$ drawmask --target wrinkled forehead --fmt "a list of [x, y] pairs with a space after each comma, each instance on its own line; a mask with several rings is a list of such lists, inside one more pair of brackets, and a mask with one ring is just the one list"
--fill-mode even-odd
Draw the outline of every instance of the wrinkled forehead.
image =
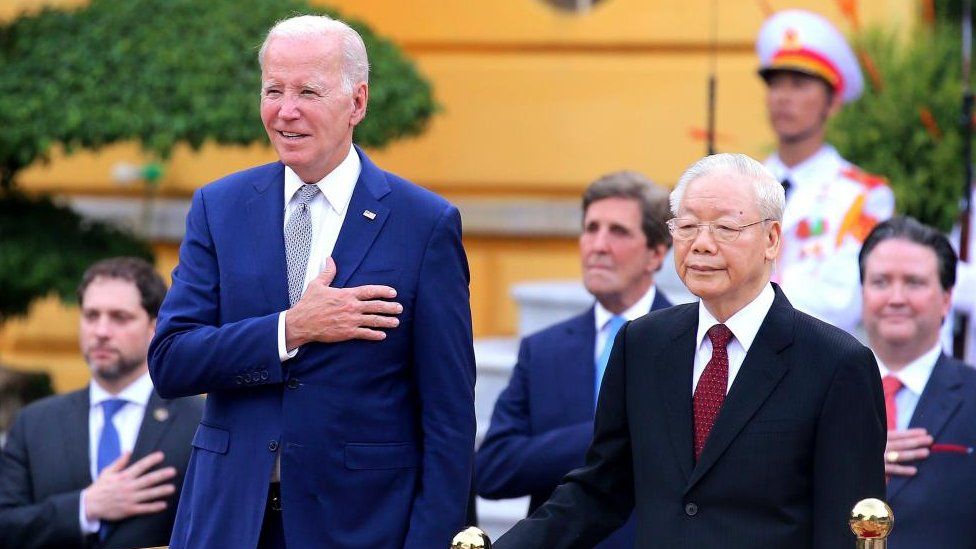
[[274, 37], [270, 39], [262, 66], [262, 78], [266, 79], [278, 76], [284, 76], [296, 72], [302, 72], [314, 74], [327, 74], [335, 72], [341, 67], [342, 57], [341, 43], [335, 36], [286, 36]]
[[729, 218], [741, 219], [759, 216], [759, 206], [754, 184], [748, 177], [728, 170], [722, 170], [707, 174], [689, 182], [678, 211], [678, 216], [690, 216], [704, 219]]

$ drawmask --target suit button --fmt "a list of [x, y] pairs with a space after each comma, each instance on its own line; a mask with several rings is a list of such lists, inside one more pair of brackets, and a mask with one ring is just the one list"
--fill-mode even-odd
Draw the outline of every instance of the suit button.
[[235, 383], [239, 385], [243, 383], [243, 379], [242, 376], [238, 375], [239, 376], [235, 376]]
[[263, 381], [268, 379], [268, 372], [266, 371], [262, 371], [260, 375], [260, 379]]
[[276, 440], [272, 440], [268, 443], [268, 447], [269, 451], [274, 452], [278, 449], [278, 443]]
[[685, 511], [688, 516], [695, 516], [698, 512], [698, 506], [694, 503], [687, 503], [685, 506]]
[[298, 379], [296, 378], [290, 378], [286, 386], [290, 389], [296, 389], [299, 387], [300, 383]]
[[245, 383], [251, 383], [253, 380], [251, 375], [250, 374], [246, 374], [244, 377], [244, 378]]

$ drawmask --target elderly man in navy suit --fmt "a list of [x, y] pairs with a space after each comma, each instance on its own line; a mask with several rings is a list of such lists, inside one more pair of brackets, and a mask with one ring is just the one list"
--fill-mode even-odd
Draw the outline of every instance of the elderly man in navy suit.
[[[584, 287], [597, 299], [593, 307], [582, 314], [526, 337], [521, 344], [518, 360], [509, 383], [497, 401], [488, 433], [476, 456], [477, 490], [483, 497], [501, 498], [531, 495], [530, 513], [547, 500], [564, 474], [582, 465], [592, 434], [595, 403], [614, 337], [623, 322], [671, 305], [653, 282], [672, 240], [665, 224], [669, 216], [667, 191], [636, 172], [625, 171], [609, 174], [592, 183], [582, 196], [583, 226], [580, 243]], [[635, 542], [633, 520], [601, 544], [601, 548], [631, 548]]]
[[475, 427], [473, 396], [475, 374], [466, 261], [458, 209], [440, 197], [376, 166], [353, 142], [353, 130], [366, 116], [369, 93], [367, 52], [360, 36], [347, 24], [322, 16], [301, 16], [282, 21], [269, 31], [258, 57], [261, 67], [260, 115], [280, 161], [235, 173], [199, 189], [194, 195], [177, 266], [150, 352], [150, 371], [162, 395], [209, 394], [195, 439], [171, 543], [172, 547], [430, 549], [447, 546], [462, 524], [471, 481]]
[[887, 498], [896, 518], [896, 526], [887, 543], [891, 549], [912, 549], [922, 547], [976, 548], [976, 454], [976, 370], [944, 354], [940, 342], [940, 327], [949, 311], [956, 272], [957, 257], [947, 238], [936, 230], [908, 217], [897, 217], [877, 225], [868, 236], [859, 256], [864, 322], [871, 347], [878, 359], [886, 405], [888, 434], [885, 458], [888, 477]]
[[636, 548], [689, 549], [702, 547], [835, 549], [855, 544], [846, 522], [852, 506], [863, 497], [884, 497], [884, 407], [877, 365], [871, 352], [843, 331], [794, 309], [770, 276], [779, 251], [785, 198], [782, 186], [759, 162], [741, 154], [718, 154], [697, 161], [681, 177], [670, 197], [675, 218], [669, 221], [678, 274], [701, 302], [674, 306], [626, 323], [615, 338], [597, 409], [593, 439], [583, 467], [568, 474], [546, 503], [497, 541], [497, 549], [580, 549], [592, 547], [636, 513]]

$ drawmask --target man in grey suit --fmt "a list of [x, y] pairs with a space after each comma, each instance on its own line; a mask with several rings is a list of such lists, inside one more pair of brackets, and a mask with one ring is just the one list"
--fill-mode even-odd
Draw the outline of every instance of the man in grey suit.
[[79, 343], [92, 374], [92, 383], [85, 389], [36, 401], [19, 413], [0, 458], [0, 548], [123, 548], [165, 545], [168, 541], [193, 434], [201, 418], [203, 401], [198, 398], [164, 400], [154, 391], [147, 367], [147, 350], [155, 329], [156, 317], [167, 286], [148, 262], [134, 258], [113, 258], [96, 263], [87, 270], [77, 292], [81, 309]]

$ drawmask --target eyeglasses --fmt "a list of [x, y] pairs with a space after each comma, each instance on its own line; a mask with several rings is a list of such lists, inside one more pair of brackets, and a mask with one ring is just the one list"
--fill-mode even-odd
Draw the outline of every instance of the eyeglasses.
[[709, 227], [711, 234], [715, 240], [726, 243], [735, 241], [743, 230], [747, 228], [768, 221], [772, 219], [766, 219], [743, 225], [734, 225], [724, 222], [713, 222], [699, 223], [692, 219], [688, 218], [674, 218], [667, 221], [668, 228], [674, 239], [679, 240], [691, 240], [697, 237], [700, 231], [701, 227]]

